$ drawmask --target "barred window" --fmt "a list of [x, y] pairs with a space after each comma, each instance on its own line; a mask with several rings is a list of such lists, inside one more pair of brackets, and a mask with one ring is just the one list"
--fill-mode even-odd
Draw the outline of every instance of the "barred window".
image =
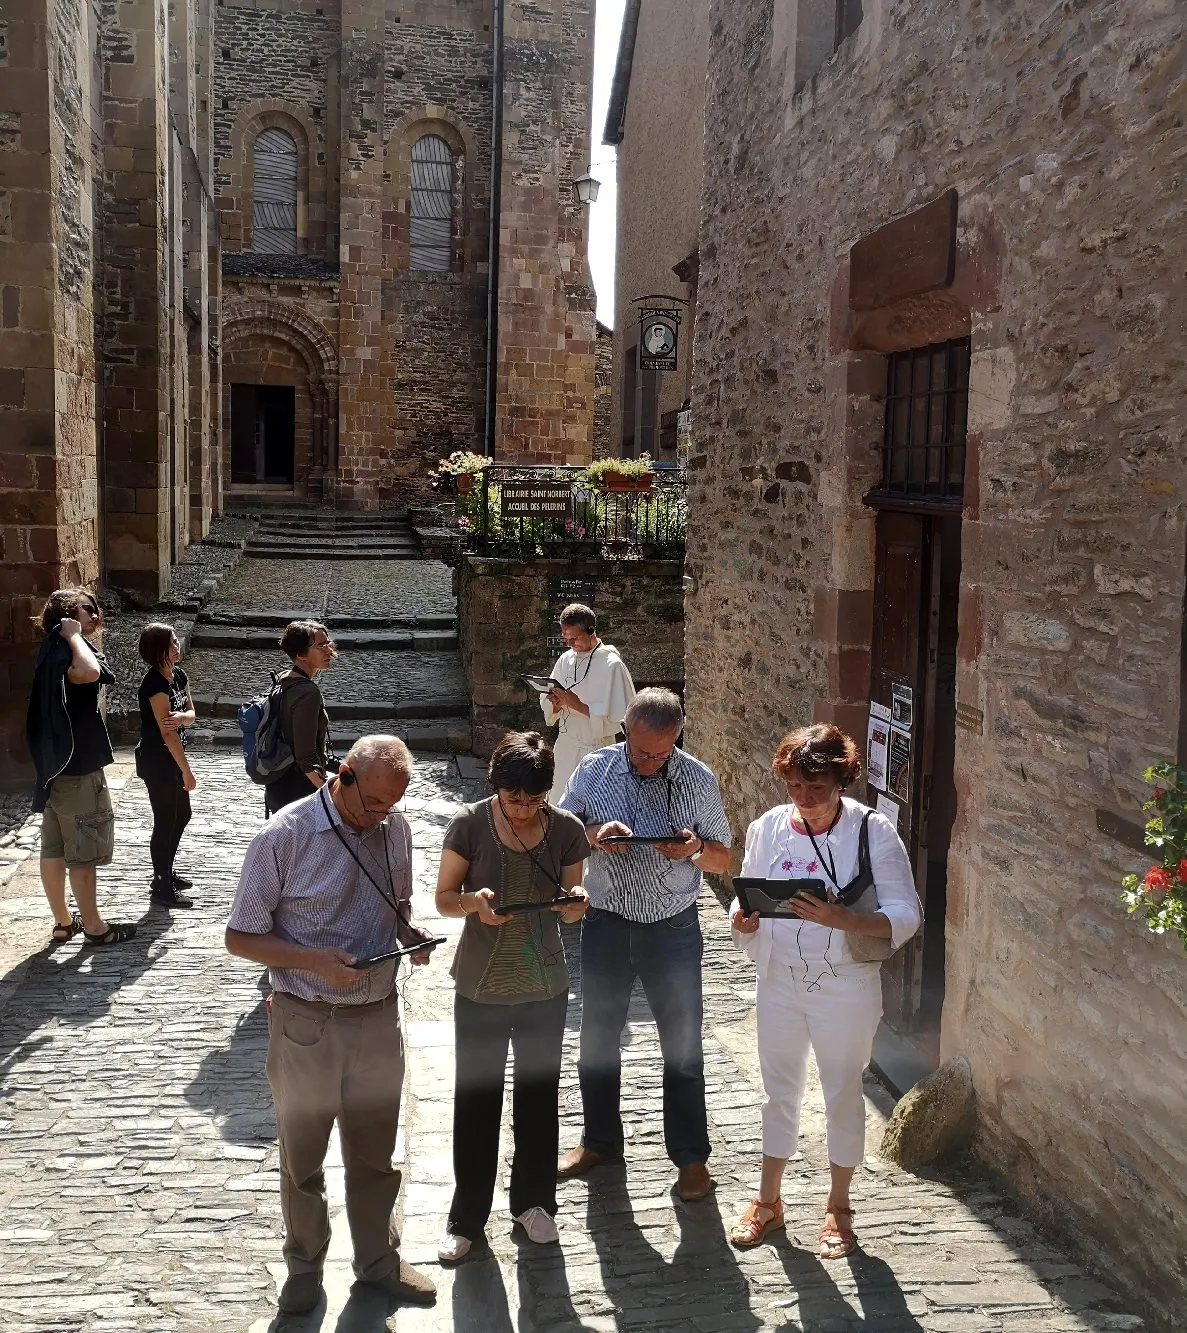
[[452, 268], [452, 248], [455, 166], [453, 152], [444, 139], [434, 135], [425, 135], [413, 145], [411, 159], [411, 204], [409, 238], [409, 264], [413, 270], [447, 271]]
[[895, 353], [888, 357], [881, 484], [871, 493], [871, 497], [895, 497], [959, 507], [963, 498], [970, 350], [969, 337]]
[[267, 128], [256, 137], [253, 148], [252, 191], [252, 250], [259, 253], [290, 254], [297, 252], [297, 205], [298, 157], [296, 144], [291, 135], [281, 128]]

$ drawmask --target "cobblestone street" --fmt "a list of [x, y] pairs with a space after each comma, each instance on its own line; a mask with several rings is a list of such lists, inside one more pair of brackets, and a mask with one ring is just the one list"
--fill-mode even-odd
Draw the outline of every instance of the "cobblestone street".
[[[452, 1022], [448, 948], [403, 984], [411, 1069], [398, 1155], [405, 1156], [404, 1254], [439, 1281], [436, 1307], [389, 1314], [365, 1288], [351, 1289], [346, 1222], [338, 1215], [327, 1275], [327, 1306], [305, 1320], [272, 1321], [280, 1259], [276, 1153], [264, 1062], [263, 976], [223, 951], [222, 935], [241, 856], [262, 818], [261, 794], [245, 779], [238, 755], [197, 751], [195, 814], [178, 859], [194, 878], [198, 909], [172, 918], [147, 906], [147, 795], [122, 754], [110, 775], [118, 785], [117, 862], [102, 878], [100, 900], [114, 917], [141, 921], [138, 939], [122, 949], [43, 948], [49, 929], [34, 856], [19, 863], [0, 892], [5, 981], [0, 987], [0, 1326], [4, 1333], [265, 1333], [455, 1330], [467, 1333], [609, 1333], [613, 1330], [876, 1330], [880, 1333], [1071, 1333], [1142, 1328], [1101, 1284], [1070, 1263], [987, 1182], [958, 1168], [929, 1178], [906, 1175], [871, 1157], [854, 1190], [864, 1250], [851, 1261], [825, 1266], [812, 1257], [826, 1183], [820, 1098], [814, 1090], [805, 1125], [805, 1152], [788, 1173], [788, 1235], [745, 1255], [730, 1249], [724, 1234], [752, 1193], [760, 1150], [750, 968], [731, 949], [721, 907], [705, 893], [707, 1054], [717, 1194], [701, 1204], [681, 1205], [670, 1192], [674, 1172], [661, 1152], [658, 1044], [643, 1001], [636, 997], [624, 1079], [629, 1161], [561, 1187], [561, 1249], [537, 1250], [512, 1238], [504, 1196], [497, 1197], [489, 1251], [446, 1273], [434, 1261], [451, 1187]], [[429, 918], [439, 841], [457, 802], [479, 794], [450, 758], [423, 756], [405, 804], [417, 846], [417, 916]], [[580, 1120], [575, 1066], [579, 1000], [573, 998], [566, 1041], [562, 1143], [576, 1143]], [[332, 1170], [328, 1187], [340, 1210], [341, 1171]], [[455, 938], [461, 922], [436, 920], [433, 928]], [[871, 1143], [876, 1145], [883, 1102], [871, 1114]]]

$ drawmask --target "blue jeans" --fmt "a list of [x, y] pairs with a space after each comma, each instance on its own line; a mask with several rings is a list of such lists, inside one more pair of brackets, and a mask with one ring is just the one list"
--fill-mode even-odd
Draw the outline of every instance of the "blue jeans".
[[695, 903], [672, 917], [644, 925], [601, 909], [588, 908], [582, 924], [582, 1014], [579, 1067], [584, 1116], [583, 1146], [607, 1157], [621, 1157], [624, 1139], [620, 1108], [621, 1051], [619, 1041], [636, 975], [641, 980], [657, 1027], [664, 1062], [663, 1101], [665, 1148], [676, 1167], [706, 1162], [710, 1154], [706, 1112], [702, 1025], [703, 1014], [701, 961], [704, 947]]

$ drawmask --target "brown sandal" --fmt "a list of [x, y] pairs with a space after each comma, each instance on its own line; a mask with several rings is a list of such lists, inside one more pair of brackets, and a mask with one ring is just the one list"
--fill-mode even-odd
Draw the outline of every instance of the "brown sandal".
[[[843, 1216], [851, 1218], [855, 1215], [854, 1209], [836, 1207], [830, 1204], [826, 1208], [826, 1219], [818, 1238], [818, 1258], [828, 1261], [844, 1258], [857, 1248], [858, 1241], [851, 1225], [841, 1223], [839, 1219]], [[828, 1218], [829, 1213], [833, 1215], [834, 1223], [830, 1225]]]
[[[762, 1242], [770, 1231], [783, 1228], [785, 1223], [782, 1201], [780, 1197], [769, 1203], [756, 1197], [730, 1232], [729, 1240], [736, 1248], [748, 1248], [756, 1246]], [[760, 1217], [760, 1209], [772, 1215], [765, 1221]]]
[[70, 923], [56, 923], [51, 934], [51, 943], [57, 944], [67, 942], [84, 929], [82, 918], [78, 913], [73, 913]]

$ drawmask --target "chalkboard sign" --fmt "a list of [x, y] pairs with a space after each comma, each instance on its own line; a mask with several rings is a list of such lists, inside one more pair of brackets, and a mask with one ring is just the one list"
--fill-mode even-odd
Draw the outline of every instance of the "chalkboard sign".
[[596, 584], [594, 580], [553, 576], [548, 579], [549, 655], [548, 667], [566, 650], [557, 621], [562, 610], [571, 603], [581, 603], [596, 610]]

